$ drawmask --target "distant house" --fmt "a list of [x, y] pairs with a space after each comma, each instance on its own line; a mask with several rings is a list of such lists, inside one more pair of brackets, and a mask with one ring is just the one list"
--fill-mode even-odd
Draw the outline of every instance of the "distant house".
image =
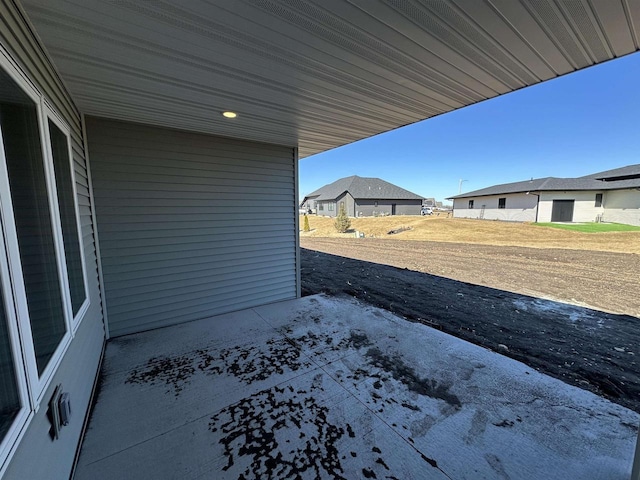
[[341, 205], [345, 206], [348, 216], [402, 215], [420, 215], [423, 197], [378, 178], [363, 178], [356, 175], [340, 179], [317, 190], [305, 196], [302, 202], [302, 208], [314, 210], [319, 215], [336, 216]]
[[559, 178], [549, 177], [498, 185], [450, 197], [454, 202], [454, 217], [465, 218], [494, 219], [512, 221], [553, 222], [587, 222], [600, 221], [636, 225], [640, 225], [640, 163], [576, 178]]

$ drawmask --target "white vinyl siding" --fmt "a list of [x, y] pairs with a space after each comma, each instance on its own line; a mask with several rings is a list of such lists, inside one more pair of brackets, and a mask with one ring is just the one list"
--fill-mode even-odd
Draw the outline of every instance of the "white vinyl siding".
[[[538, 222], [550, 222], [552, 217], [553, 200], [574, 200], [574, 206], [572, 222], [576, 223], [589, 222], [594, 222], [598, 216], [604, 212], [604, 207], [595, 207], [595, 195], [603, 192], [591, 191], [569, 191], [563, 192], [560, 191], [556, 192], [542, 192], [540, 198], [540, 204], [538, 218]], [[608, 195], [606, 193], [604, 203]]]
[[99, 235], [111, 337], [202, 318], [296, 296], [295, 164], [294, 149], [290, 148], [87, 117], [87, 128], [96, 202]]
[[[79, 441], [94, 381], [96, 376], [104, 339], [97, 274], [88, 179], [84, 153], [80, 116], [47, 56], [25, 19], [24, 11], [13, 2], [0, 2], [0, 13], [3, 23], [0, 33], [0, 40], [8, 55], [9, 59], [21, 73], [27, 83], [31, 84], [68, 126], [78, 211], [81, 228], [81, 245], [87, 266], [86, 273], [86, 291], [89, 301], [79, 316], [75, 331], [64, 346], [64, 353], [58, 356], [45, 383], [38, 384], [45, 390], [32, 392], [41, 399], [40, 404], [32, 404], [26, 421], [21, 422], [16, 436], [8, 447], [8, 456], [0, 457], [0, 475], [4, 478], [25, 478], [34, 479], [69, 478], [77, 445]], [[53, 390], [58, 384], [62, 384], [64, 391], [70, 394], [73, 410], [69, 425], [64, 427], [58, 440], [52, 442], [49, 432], [50, 425], [46, 405]], [[45, 111], [41, 110], [41, 130], [45, 128]], [[17, 297], [16, 302], [23, 303], [25, 299]], [[51, 197], [49, 202], [55, 202], [55, 197]]]
[[606, 222], [619, 223], [640, 226], [640, 191], [636, 189], [631, 190], [620, 190], [608, 191], [604, 194], [603, 203], [604, 210], [602, 220]]
[[[462, 198], [454, 199], [454, 207], [453, 214], [455, 218], [468, 218], [492, 220], [531, 222], [535, 221], [536, 213], [537, 196], [532, 194], [517, 193], [515, 194], [506, 194], [468, 198]], [[505, 208], [499, 208], [499, 199], [505, 198]], [[473, 200], [473, 208], [469, 209], [469, 200]]]
[[[571, 191], [561, 192], [549, 191], [540, 193], [540, 199], [538, 215], [538, 222], [551, 222], [553, 206], [553, 200], [574, 200], [573, 221], [579, 223], [597, 221], [600, 215], [603, 222], [620, 223], [632, 225], [640, 225], [640, 193], [635, 190], [612, 190], [608, 191]], [[519, 193], [480, 197], [474, 197], [474, 209], [468, 209], [469, 197], [465, 198], [454, 199], [454, 218], [480, 218], [482, 213], [484, 219], [491, 219], [521, 221], [535, 221], [535, 212], [537, 196], [532, 194]], [[499, 198], [506, 198], [506, 208], [498, 209]], [[597, 206], [596, 197], [598, 193], [602, 195], [602, 206]], [[486, 205], [483, 213], [481, 205]]]

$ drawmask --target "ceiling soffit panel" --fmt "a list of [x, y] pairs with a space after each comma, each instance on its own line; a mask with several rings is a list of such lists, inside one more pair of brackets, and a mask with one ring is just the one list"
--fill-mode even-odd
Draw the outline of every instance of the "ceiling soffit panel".
[[[137, 0], [23, 0], [24, 8], [81, 110], [88, 114], [174, 128], [299, 147], [301, 158], [528, 86], [638, 50], [640, 2], [629, 0], [240, 0], [141, 1]], [[220, 116], [223, 110], [237, 111], [239, 116], [231, 121]]]

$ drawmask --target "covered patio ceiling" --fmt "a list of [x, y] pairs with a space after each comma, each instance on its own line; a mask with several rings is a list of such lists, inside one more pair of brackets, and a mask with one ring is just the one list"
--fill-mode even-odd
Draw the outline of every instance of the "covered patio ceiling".
[[[91, 115], [298, 147], [301, 158], [456, 109], [639, 50], [640, 3], [631, 0], [191, 0], [186, 2], [123, 0], [23, 0], [24, 7], [82, 112]], [[220, 114], [227, 109], [238, 113], [238, 117], [229, 121]]]

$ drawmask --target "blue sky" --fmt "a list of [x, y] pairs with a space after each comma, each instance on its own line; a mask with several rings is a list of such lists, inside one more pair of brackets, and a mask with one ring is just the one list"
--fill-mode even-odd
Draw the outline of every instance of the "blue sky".
[[550, 81], [326, 152], [302, 159], [299, 166], [300, 197], [326, 184], [347, 176], [378, 177], [425, 197], [435, 197], [438, 201], [458, 193], [459, 180], [463, 178], [462, 191], [471, 191], [492, 185], [548, 176], [574, 177], [640, 162], [640, 52]]

